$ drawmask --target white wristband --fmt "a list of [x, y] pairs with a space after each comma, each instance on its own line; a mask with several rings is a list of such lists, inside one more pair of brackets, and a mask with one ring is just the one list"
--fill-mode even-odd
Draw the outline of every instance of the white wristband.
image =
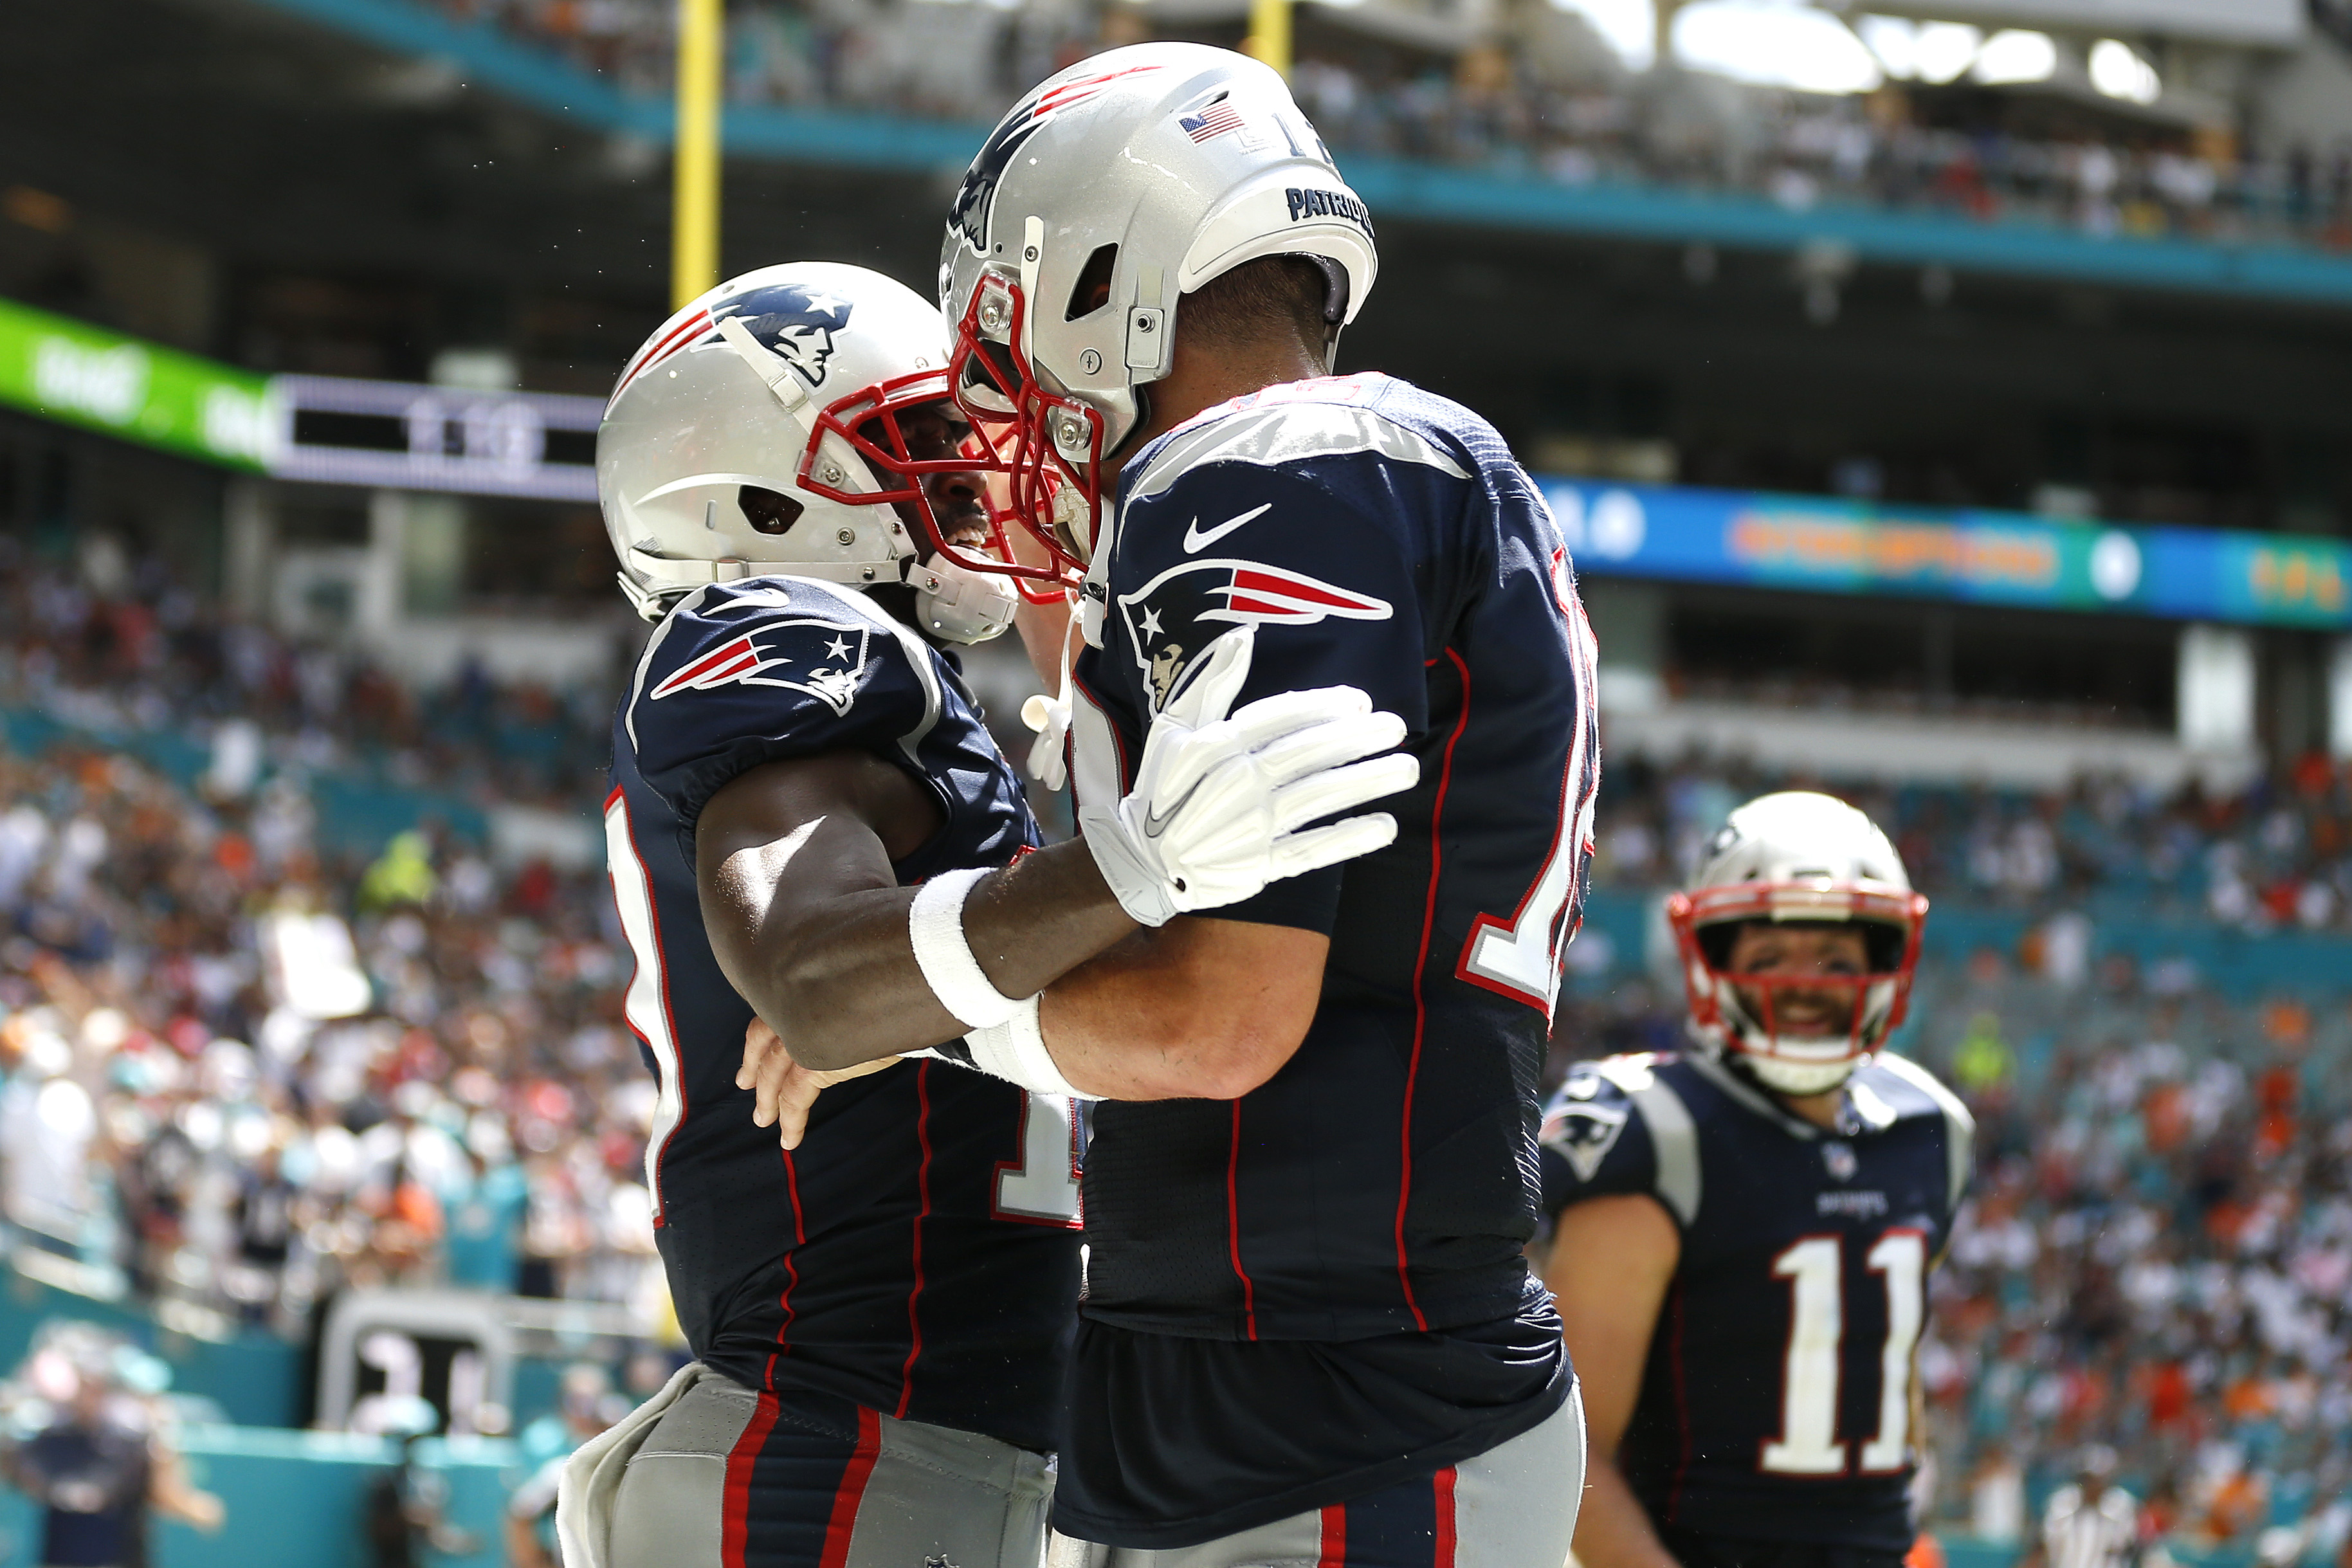
[[982, 1072], [1003, 1079], [1034, 1093], [1093, 1100], [1101, 1099], [1076, 1089], [1062, 1076], [1043, 1037], [1039, 1021], [1039, 997], [1034, 995], [1015, 1005], [1012, 1016], [1001, 1024], [968, 1032], [964, 1037], [971, 1052], [973, 1066]]
[[973, 885], [992, 873], [983, 868], [948, 871], [929, 879], [919, 889], [909, 912], [909, 934], [913, 954], [925, 979], [941, 1006], [968, 1028], [986, 1028], [1003, 1024], [1022, 1004], [998, 991], [972, 955], [963, 928], [962, 909]]

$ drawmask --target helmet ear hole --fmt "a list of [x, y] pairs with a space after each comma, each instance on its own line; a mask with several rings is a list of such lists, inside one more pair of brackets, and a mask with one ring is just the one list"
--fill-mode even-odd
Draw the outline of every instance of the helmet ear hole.
[[1074, 321], [1104, 307], [1109, 302], [1110, 287], [1117, 262], [1118, 247], [1116, 243], [1101, 245], [1091, 254], [1076, 279], [1066, 310], [1065, 321]]
[[739, 488], [739, 507], [754, 530], [766, 535], [782, 535], [787, 532], [804, 512], [804, 504], [796, 499], [762, 487], [745, 485]]

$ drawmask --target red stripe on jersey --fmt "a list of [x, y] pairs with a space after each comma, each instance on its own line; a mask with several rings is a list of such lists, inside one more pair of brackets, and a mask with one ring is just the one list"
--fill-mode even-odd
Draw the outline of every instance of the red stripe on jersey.
[[1317, 1568], [1346, 1568], [1346, 1510], [1344, 1505], [1331, 1505], [1321, 1509], [1321, 1542]]
[[747, 634], [697, 659], [657, 684], [649, 694], [649, 698], [657, 699], [733, 671], [733, 667], [739, 665], [755, 665], [760, 658], [751, 636]]
[[[773, 1368], [778, 1358], [790, 1353], [789, 1333], [794, 1316], [791, 1297], [797, 1283], [797, 1270], [794, 1252], [789, 1250], [782, 1258], [786, 1271], [786, 1280], [777, 1303], [783, 1316], [776, 1334], [778, 1349], [770, 1354], [763, 1374], [763, 1382], [770, 1390], [773, 1388]], [[787, 1180], [787, 1190], [793, 1219], [794, 1248], [806, 1244], [806, 1233], [797, 1181], [796, 1158], [793, 1151], [782, 1151], [782, 1159]]]
[[859, 1433], [857, 1443], [836, 1492], [819, 1568], [846, 1568], [862, 1498], [879, 1454], [879, 1416], [876, 1411], [860, 1406], [858, 1410]]
[[1445, 747], [1433, 808], [1430, 871], [1424, 907], [1424, 920], [1413, 976], [1415, 1019], [1402, 1120], [1402, 1169], [1394, 1232], [1398, 1271], [1405, 1300], [1419, 1330], [1426, 1332], [1428, 1324], [1417, 1302], [1409, 1273], [1405, 1233], [1412, 1172], [1412, 1111], [1427, 1025], [1427, 998], [1423, 984], [1433, 933], [1442, 864], [1442, 822], [1455, 748], [1465, 729], [1470, 704], [1470, 677], [1464, 659], [1450, 647], [1444, 654], [1454, 664], [1462, 686], [1461, 710]]
[[919, 1306], [925, 1284], [922, 1254], [922, 1226], [931, 1209], [929, 1177], [933, 1153], [928, 1128], [930, 1107], [927, 1080], [932, 1063], [929, 1058], [919, 1063], [916, 1081], [919, 1100], [918, 1133], [920, 1153], [918, 1175], [919, 1207], [912, 1226], [911, 1263], [913, 1281], [907, 1302], [911, 1342], [902, 1371], [901, 1392], [894, 1415], [905, 1419], [911, 1401], [911, 1374], [923, 1347]]
[[1347, 610], [1370, 611], [1390, 609], [1384, 602], [1357, 595], [1324, 583], [1290, 573], [1244, 567], [1235, 571], [1232, 592], [1236, 595], [1246, 594], [1267, 594], [1305, 604]]
[[725, 1568], [745, 1568], [748, 1506], [753, 1468], [779, 1414], [779, 1404], [773, 1394], [763, 1393], [758, 1397], [752, 1416], [728, 1453], [722, 1511], [722, 1563]]
[[1437, 1471], [1434, 1478], [1435, 1510], [1435, 1537], [1433, 1559], [1433, 1568], [1454, 1568], [1456, 1558], [1456, 1526], [1455, 1489], [1457, 1475], [1455, 1468], [1448, 1467]]
[[1233, 1269], [1243, 1289], [1247, 1338], [1255, 1342], [1258, 1337], [1255, 1318], [1253, 1281], [1243, 1265], [1239, 1249], [1237, 1176], [1242, 1100], [1232, 1100], [1231, 1130], [1227, 1179], [1229, 1254]]

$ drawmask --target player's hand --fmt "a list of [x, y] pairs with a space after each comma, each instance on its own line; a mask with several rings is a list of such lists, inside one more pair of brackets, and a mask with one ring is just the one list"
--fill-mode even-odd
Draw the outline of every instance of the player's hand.
[[779, 1127], [781, 1147], [795, 1150], [805, 1135], [808, 1114], [820, 1093], [827, 1087], [891, 1067], [902, 1058], [892, 1055], [830, 1072], [805, 1068], [793, 1059], [782, 1040], [764, 1021], [755, 1017], [747, 1028], [742, 1063], [736, 1077], [737, 1088], [752, 1089], [755, 1093], [754, 1125]]
[[1131, 918], [1156, 928], [1181, 912], [1221, 907], [1253, 896], [1268, 883], [1370, 852], [1393, 842], [1398, 828], [1391, 815], [1373, 812], [1309, 829], [1305, 825], [1414, 786], [1419, 777], [1418, 759], [1394, 751], [1407, 731], [1397, 714], [1374, 711], [1367, 693], [1349, 685], [1276, 694], [1230, 710], [1249, 673], [1255, 626], [1243, 626], [1218, 637], [1150, 727], [1134, 790], [1114, 805], [1080, 809], [1086, 840], [1106, 881]]

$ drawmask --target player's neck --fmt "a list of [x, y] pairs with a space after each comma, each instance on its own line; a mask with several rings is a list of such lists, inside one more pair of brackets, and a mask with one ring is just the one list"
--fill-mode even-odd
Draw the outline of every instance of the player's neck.
[[1841, 1086], [1820, 1094], [1805, 1096], [1779, 1095], [1781, 1104], [1794, 1115], [1826, 1131], [1837, 1131], [1844, 1100], [1844, 1087]]
[[1144, 389], [1149, 400], [1149, 417], [1113, 455], [1114, 462], [1124, 462], [1153, 439], [1213, 406], [1265, 388], [1328, 374], [1328, 365], [1296, 338], [1286, 334], [1249, 343], [1206, 344], [1187, 336], [1180, 325], [1170, 374]]

